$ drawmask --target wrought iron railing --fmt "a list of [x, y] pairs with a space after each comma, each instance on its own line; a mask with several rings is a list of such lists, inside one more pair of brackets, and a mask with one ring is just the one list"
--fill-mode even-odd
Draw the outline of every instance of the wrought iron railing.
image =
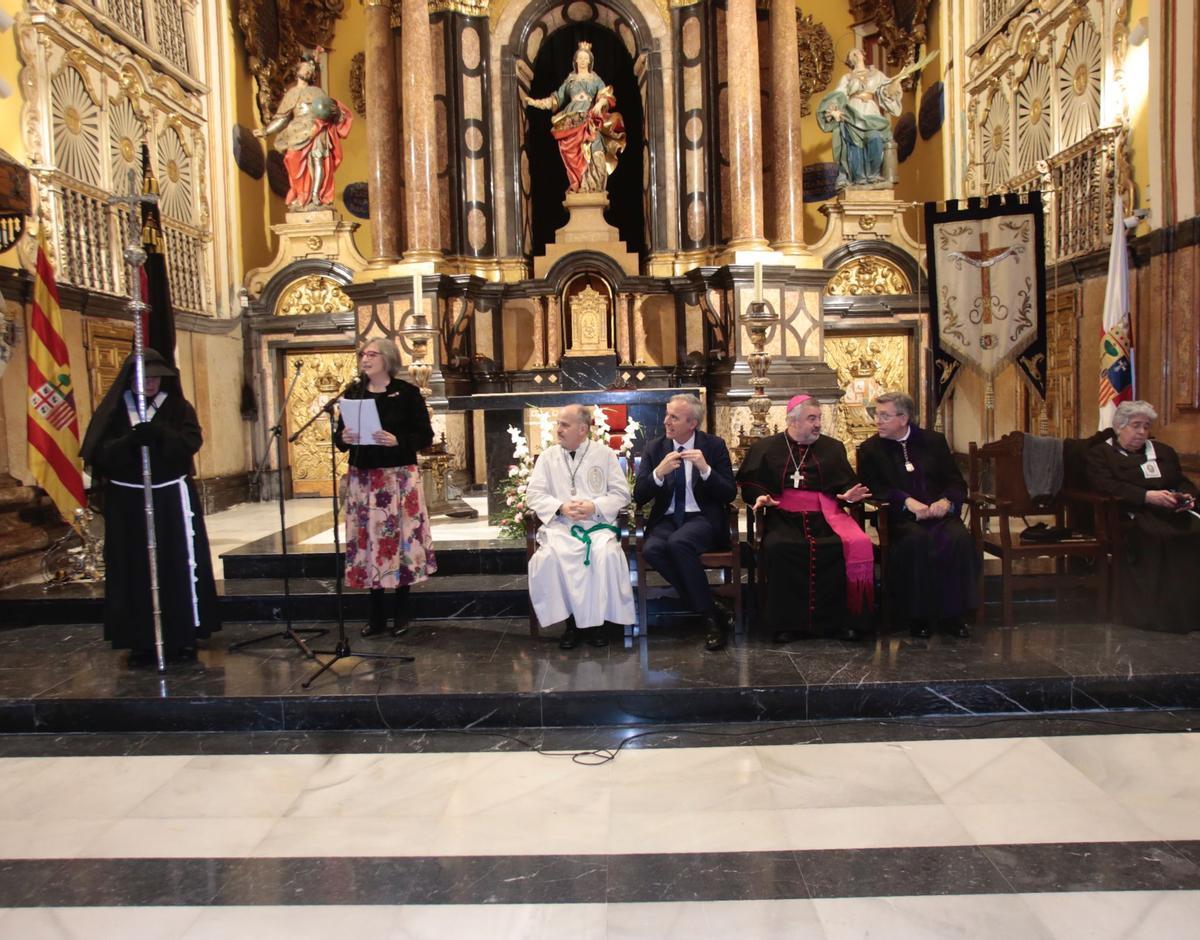
[[1050, 157], [1036, 168], [1013, 178], [996, 189], [1010, 192], [1042, 191], [1046, 215], [1046, 240], [1047, 260], [1055, 262], [1070, 260], [1106, 248], [1110, 241], [1114, 197], [1120, 175], [1124, 134], [1121, 126], [1098, 128], [1073, 146]]
[[[129, 297], [130, 272], [122, 254], [129, 237], [128, 208], [110, 206], [105, 194], [60, 176], [53, 182], [57, 241], [56, 275], [59, 282], [81, 288], [87, 291], [119, 297]], [[173, 304], [176, 311], [205, 315], [213, 314], [211, 283], [211, 239], [205, 231], [167, 219], [163, 219], [164, 249]]]
[[980, 0], [978, 11], [979, 15], [978, 33], [975, 40], [981, 40], [985, 37], [997, 26], [1009, 18], [1009, 16], [1025, 3], [1025, 0]]
[[178, 0], [76, 0], [83, 6], [90, 6], [109, 20], [122, 31], [143, 44], [185, 73], [191, 74], [182, 6]]
[[207, 283], [209, 237], [198, 230], [164, 219], [163, 226], [165, 241], [163, 248], [166, 256], [173, 305], [177, 311], [204, 313], [209, 310]]

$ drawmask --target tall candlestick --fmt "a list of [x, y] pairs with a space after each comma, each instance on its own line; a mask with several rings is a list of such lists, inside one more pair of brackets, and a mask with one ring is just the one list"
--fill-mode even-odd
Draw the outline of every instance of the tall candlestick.
[[423, 306], [422, 283], [422, 277], [419, 273], [413, 275], [413, 312], [414, 318], [418, 316], [422, 313]]
[[754, 266], [754, 302], [761, 302], [763, 298], [762, 289], [762, 267], [761, 262], [756, 262]]

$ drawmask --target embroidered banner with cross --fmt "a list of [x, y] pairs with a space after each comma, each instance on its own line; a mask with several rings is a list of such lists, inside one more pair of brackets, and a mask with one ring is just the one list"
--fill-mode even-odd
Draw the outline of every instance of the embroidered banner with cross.
[[1040, 192], [1030, 192], [948, 203], [944, 207], [926, 202], [926, 230], [936, 402], [939, 407], [964, 367], [971, 369], [987, 380], [1014, 362], [1040, 397], [1046, 397], [1046, 328], [1044, 226]]

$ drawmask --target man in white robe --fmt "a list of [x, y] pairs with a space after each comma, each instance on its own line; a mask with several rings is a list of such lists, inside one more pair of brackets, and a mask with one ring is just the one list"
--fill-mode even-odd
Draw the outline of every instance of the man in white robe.
[[599, 648], [608, 644], [601, 626], [607, 621], [624, 625], [636, 622], [629, 568], [617, 531], [617, 516], [630, 502], [630, 488], [612, 449], [588, 438], [592, 417], [589, 409], [578, 404], [561, 408], [557, 423], [558, 443], [541, 453], [529, 478], [525, 501], [543, 523], [537, 534], [538, 548], [529, 564], [528, 580], [532, 605], [542, 625], [567, 621], [559, 647], [571, 650], [580, 644], [581, 632], [586, 631], [588, 644]]

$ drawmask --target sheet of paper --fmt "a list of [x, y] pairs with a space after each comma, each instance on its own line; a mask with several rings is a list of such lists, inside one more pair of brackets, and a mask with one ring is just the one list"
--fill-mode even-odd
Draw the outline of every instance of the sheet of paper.
[[347, 429], [357, 434], [360, 445], [380, 446], [374, 444], [373, 434], [382, 429], [376, 404], [373, 399], [343, 399], [339, 404], [341, 415]]

